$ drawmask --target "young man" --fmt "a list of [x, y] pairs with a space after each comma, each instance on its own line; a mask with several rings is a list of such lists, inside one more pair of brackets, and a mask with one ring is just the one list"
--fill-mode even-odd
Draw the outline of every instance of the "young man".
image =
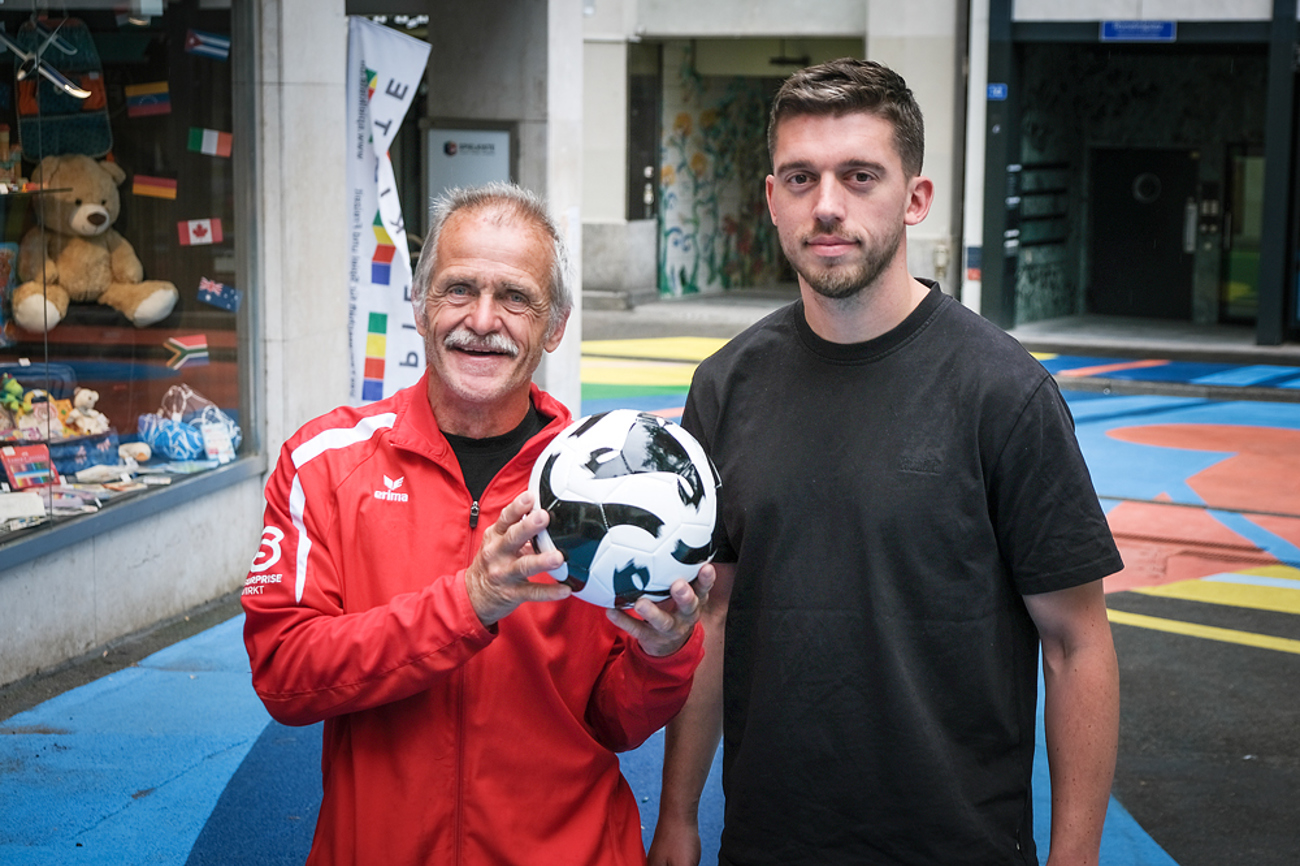
[[920, 111], [901, 77], [876, 63], [842, 59], [797, 73], [778, 92], [770, 120], [767, 198], [785, 253], [799, 275], [800, 300], [752, 327], [700, 366], [692, 385], [682, 423], [704, 442], [723, 478], [718, 579], [705, 614], [707, 652], [687, 707], [669, 726], [660, 817], [649, 862], [681, 866], [699, 861], [696, 806], [720, 732], [724, 739], [725, 822], [719, 860], [725, 864], [1035, 864], [1030, 785], [1035, 734], [1037, 661], [1041, 641], [1046, 687], [1046, 732], [1052, 784], [1052, 865], [1095, 864], [1114, 765], [1118, 722], [1118, 677], [1100, 580], [1122, 566], [1075, 440], [1070, 414], [1050, 376], [1007, 335], [907, 271], [905, 228], [925, 219], [934, 193], [921, 173], [923, 133]]
[[698, 616], [714, 575], [704, 567], [694, 586], [678, 580], [669, 603], [636, 602], [637, 618], [566, 599], [571, 591], [538, 573], [559, 566], [561, 553], [535, 553], [529, 541], [549, 520], [524, 490], [540, 450], [571, 420], [565, 408], [530, 382], [543, 353], [558, 347], [570, 309], [561, 239], [539, 199], [514, 186], [494, 185], [455, 193], [435, 206], [434, 227], [413, 281], [416, 325], [426, 342], [427, 372], [421, 383], [369, 407], [340, 408], [306, 425], [286, 443], [267, 488], [265, 530], [244, 591], [245, 635], [255, 687], [274, 719], [297, 726], [325, 720], [323, 764], [324, 795], [309, 863], [623, 864], [644, 862], [638, 810], [614, 752], [635, 747], [668, 720], [684, 702], [701, 650]]

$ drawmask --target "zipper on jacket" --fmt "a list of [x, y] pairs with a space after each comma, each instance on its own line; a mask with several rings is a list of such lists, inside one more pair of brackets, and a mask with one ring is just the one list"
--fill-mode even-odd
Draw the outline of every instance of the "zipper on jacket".
[[469, 525], [471, 529], [475, 529], [477, 527], [480, 513], [480, 507], [479, 503], [476, 499], [471, 505], [470, 514], [470, 520]]

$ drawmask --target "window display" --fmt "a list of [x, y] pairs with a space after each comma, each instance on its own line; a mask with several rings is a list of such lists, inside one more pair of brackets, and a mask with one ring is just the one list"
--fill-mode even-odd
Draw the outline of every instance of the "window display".
[[11, 3], [0, 6], [0, 458], [0, 544], [233, 462], [246, 447], [241, 423], [248, 417], [247, 320], [236, 264], [235, 164], [240, 143], [233, 135], [230, 4], [206, 0], [105, 2], [83, 4]]

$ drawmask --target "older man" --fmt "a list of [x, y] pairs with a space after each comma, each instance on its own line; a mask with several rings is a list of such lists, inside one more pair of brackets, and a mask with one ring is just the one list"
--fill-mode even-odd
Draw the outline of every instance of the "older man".
[[571, 420], [565, 407], [530, 382], [543, 353], [559, 346], [570, 307], [562, 241], [539, 199], [515, 186], [499, 185], [455, 192], [434, 206], [434, 227], [414, 278], [415, 321], [426, 344], [427, 372], [419, 384], [366, 408], [341, 408], [309, 423], [287, 442], [268, 485], [264, 535], [245, 588], [246, 638], [256, 690], [275, 719], [300, 726], [324, 719], [323, 800], [309, 863], [516, 863], [621, 864], [644, 862], [638, 811], [614, 752], [636, 746], [673, 716], [685, 700], [701, 651], [698, 614], [714, 575], [707, 566], [693, 585], [678, 580], [667, 603], [637, 602], [635, 617], [567, 599], [570, 589], [538, 574], [561, 564], [561, 553], [536, 553], [529, 540], [549, 521], [525, 490], [530, 468], [546, 444]]

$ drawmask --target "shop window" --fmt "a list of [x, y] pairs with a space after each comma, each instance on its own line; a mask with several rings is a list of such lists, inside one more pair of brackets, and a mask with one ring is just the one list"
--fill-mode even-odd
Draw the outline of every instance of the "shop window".
[[250, 451], [248, 299], [236, 266], [238, 239], [252, 229], [237, 222], [236, 165], [243, 142], [234, 137], [232, 23], [230, 5], [209, 0], [103, 2], [85, 4], [11, 3], [0, 6], [0, 347], [0, 482], [0, 561], [4, 546], [92, 513], [125, 505], [236, 462]]

